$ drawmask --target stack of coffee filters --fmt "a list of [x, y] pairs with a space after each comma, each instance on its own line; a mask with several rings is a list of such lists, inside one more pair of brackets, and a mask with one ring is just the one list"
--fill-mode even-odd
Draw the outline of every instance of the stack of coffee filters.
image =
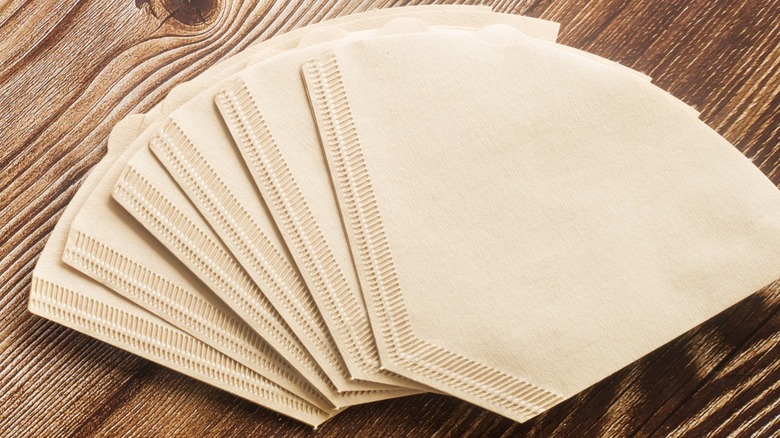
[[179, 86], [149, 113], [128, 116], [112, 129], [105, 158], [90, 173], [57, 224], [34, 271], [29, 308], [34, 313], [315, 427], [351, 406], [431, 391], [451, 395], [522, 423], [606, 377], [780, 277], [780, 197], [775, 186], [740, 153], [698, 118], [698, 113], [651, 83], [651, 79], [614, 62], [555, 43], [558, 23], [466, 6], [427, 6], [370, 11], [315, 24], [255, 44]]

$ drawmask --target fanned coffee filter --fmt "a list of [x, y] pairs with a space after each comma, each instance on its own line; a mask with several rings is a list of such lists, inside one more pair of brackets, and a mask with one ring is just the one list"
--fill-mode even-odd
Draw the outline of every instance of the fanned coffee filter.
[[[379, 359], [349, 248], [315, 125], [312, 119], [305, 90], [299, 74], [301, 64], [309, 55], [311, 51], [298, 51], [297, 56], [280, 56], [246, 69], [215, 99], [250, 171], [264, 198], [322, 314], [342, 353], [347, 359], [353, 377], [377, 382], [394, 383], [389, 373], [380, 370]], [[425, 31], [425, 24], [397, 21], [386, 26], [385, 32]], [[493, 14], [475, 14], [481, 19], [473, 21], [475, 25], [489, 23]], [[633, 71], [588, 54], [593, 58], [629, 72]], [[513, 27], [522, 30], [522, 21]]]
[[304, 73], [384, 368], [522, 422], [598, 381], [780, 277], [780, 196], [773, 184], [730, 144], [653, 86], [625, 72], [502, 27], [492, 27], [474, 36], [425, 33], [376, 38], [334, 48], [305, 65]]
[[[143, 115], [125, 119], [116, 126], [109, 141], [109, 152], [91, 172], [65, 210], [50, 236], [33, 272], [28, 309], [34, 313], [199, 380], [311, 425], [317, 426], [334, 414], [332, 410], [324, 411], [306, 402], [280, 387], [277, 383], [247, 368], [204, 343], [117, 295], [109, 289], [64, 264], [61, 260], [69, 227], [76, 213], [88, 195], [126, 145], [125, 138], [133, 136], [142, 123]], [[295, 381], [294, 372], [287, 370], [289, 377], [281, 379], [289, 382]]]
[[[179, 258], [183, 261], [246, 321], [265, 337], [262, 327], [257, 327], [258, 315], [253, 313], [253, 309], [262, 307], [264, 313], [275, 312], [255, 284], [251, 282], [239, 263], [230, 254], [227, 248], [222, 247], [219, 239], [202, 219], [173, 181], [168, 178], [168, 174], [146, 148], [142, 148], [131, 161], [119, 181], [113, 196], [118, 200]], [[296, 81], [301, 99], [297, 101], [305, 112], [303, 122], [307, 122], [316, 142], [316, 133], [311, 117], [299, 73], [301, 61], [322, 50], [319, 46], [310, 50], [311, 54], [298, 57], [297, 66], [289, 70], [291, 77]], [[378, 379], [365, 372], [350, 372], [351, 377], [388, 384], [410, 384], [395, 378]], [[235, 280], [230, 283], [244, 285], [235, 293], [225, 293], [231, 284], [217, 285], [225, 275]], [[488, 21], [493, 14], [472, 14], [467, 14], [478, 24]], [[435, 18], [438, 22], [447, 23], [447, 17], [459, 17], [458, 24], [468, 22], [455, 13]], [[373, 345], [367, 319], [364, 317], [365, 327], [364, 334], [369, 337], [363, 341]], [[378, 357], [374, 352], [371, 365], [374, 372], [378, 366]], [[378, 26], [388, 21], [384, 18], [375, 20]], [[286, 352], [274, 343], [268, 341], [286, 356]], [[352, 333], [342, 333], [347, 341]], [[262, 61], [263, 55], [257, 55], [255, 61]], [[355, 359], [348, 355], [347, 364]], [[199, 254], [213, 254], [206, 257], [198, 257]], [[283, 55], [273, 59], [288, 59]], [[246, 302], [246, 297], [251, 297], [252, 303]], [[219, 255], [213, 257], [215, 250]]]

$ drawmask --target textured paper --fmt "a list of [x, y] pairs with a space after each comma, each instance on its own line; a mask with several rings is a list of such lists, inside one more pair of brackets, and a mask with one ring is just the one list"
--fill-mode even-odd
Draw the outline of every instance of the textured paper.
[[[181, 260], [258, 332], [265, 337], [257, 312], [251, 312], [255, 308], [262, 308], [264, 314], [277, 313], [254, 284], [247, 281], [248, 277], [239, 264], [221, 244], [216, 236], [172, 180], [169, 179], [166, 171], [146, 148], [142, 148], [131, 161], [119, 181], [114, 196]], [[351, 377], [387, 384], [409, 385], [408, 381], [388, 376], [382, 379], [371, 376], [378, 370], [378, 356], [375, 351], [370, 351], [370, 363], [364, 364], [363, 368], [369, 367], [370, 372], [363, 371], [356, 364], [358, 357], [346, 347], [352, 332], [339, 332], [336, 341], [343, 358], [345, 351], [351, 353], [345, 357]], [[308, 132], [317, 140], [299, 73], [301, 61], [322, 50], [321, 45], [317, 45], [306, 54], [292, 58], [298, 66], [285, 71], [297, 82], [299, 102], [305, 118], [298, 121], [303, 129], [308, 122]], [[228, 288], [236, 289], [227, 284], [221, 286], [216, 284], [221, 279], [217, 272], [222, 272], [234, 280], [229, 283], [242, 285], [241, 290], [226, 294]], [[373, 346], [367, 317], [363, 316], [360, 321], [363, 325], [359, 328], [368, 339], [360, 340], [368, 346]], [[477, 14], [471, 13], [467, 15], [479, 25], [490, 21], [493, 14]], [[464, 24], [468, 21], [456, 13], [435, 18], [436, 22], [447, 23], [447, 17], [458, 17], [457, 23]], [[270, 340], [268, 341], [286, 356], [285, 350]], [[386, 23], [387, 18], [373, 20], [379, 25]], [[219, 256], [197, 257], [198, 254], [215, 254]], [[247, 303], [245, 297], [252, 297], [253, 303]], [[307, 378], [312, 379], [305, 371], [301, 370]], [[286, 55], [275, 58], [287, 59]], [[287, 83], [279, 83], [280, 88]], [[361, 310], [366, 313], [361, 302]], [[295, 115], [286, 112], [291, 118]], [[337, 40], [330, 44], [338, 44]], [[524, 19], [517, 22], [525, 23]]]
[[612, 373], [780, 277], [780, 193], [738, 150], [653, 86], [633, 76], [543, 42], [525, 38], [502, 27], [480, 31], [478, 38], [415, 34], [368, 40], [336, 48], [304, 65], [304, 73], [384, 368], [522, 422]]
[[[217, 104], [280, 230], [326, 322], [338, 345], [348, 364], [353, 377], [392, 384], [391, 374], [380, 370], [379, 360], [362, 296], [334, 194], [331, 189], [330, 178], [310, 111], [306, 93], [298, 73], [302, 62], [310, 55], [312, 51], [298, 51], [297, 56], [280, 56], [241, 72], [236, 80], [216, 97]], [[496, 14], [484, 14], [472, 22], [478, 27], [490, 22]], [[389, 24], [391, 33], [395, 27], [411, 24], [406, 21]], [[426, 32], [425, 24], [421, 23], [411, 28]], [[523, 30], [521, 21], [513, 27]], [[616, 65], [600, 58], [594, 58], [612, 65]]]
[[[69, 227], [76, 213], [85, 199], [126, 145], [125, 138], [136, 135], [136, 131], [142, 124], [143, 115], [125, 119], [116, 126], [109, 141], [109, 152], [91, 172], [62, 215], [50, 236], [33, 272], [29, 303], [29, 310], [34, 313], [199, 380], [306, 423], [316, 426], [333, 415], [334, 411], [324, 411], [305, 402], [282, 388], [278, 384], [231, 359], [213, 348], [117, 295], [107, 288], [64, 264], [61, 260]], [[294, 378], [294, 371], [281, 365], [275, 378], [307, 388], [307, 384]]]

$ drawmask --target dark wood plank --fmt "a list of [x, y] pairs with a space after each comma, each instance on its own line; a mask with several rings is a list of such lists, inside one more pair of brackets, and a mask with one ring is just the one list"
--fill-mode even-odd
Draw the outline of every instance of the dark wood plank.
[[[310, 436], [308, 428], [247, 402], [26, 313], [26, 300], [32, 268], [49, 232], [89, 168], [102, 156], [104, 139], [115, 122], [131, 112], [146, 111], [177, 83], [191, 78], [216, 61], [245, 47], [250, 41], [336, 15], [407, 2], [356, 1], [232, 2], [225, 0], [163, 0], [64, 2], [11, 0], [0, 6], [0, 293], [0, 436], [82, 434]], [[318, 436], [622, 436], [713, 435], [769, 436], [780, 431], [780, 286], [775, 285], [755, 295], [529, 423], [518, 424], [445, 396], [423, 395], [352, 408], [322, 427]], [[657, 84], [703, 112], [701, 118], [730, 140], [778, 184], [780, 174], [780, 1], [755, 0], [737, 1], [538, 1], [493, 1], [495, 10], [545, 17], [562, 23], [561, 41], [620, 62], [651, 75]]]

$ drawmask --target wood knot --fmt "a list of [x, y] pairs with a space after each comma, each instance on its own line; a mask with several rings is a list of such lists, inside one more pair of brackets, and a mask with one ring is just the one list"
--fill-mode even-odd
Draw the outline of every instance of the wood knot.
[[135, 0], [135, 4], [140, 10], [147, 6], [153, 16], [163, 22], [170, 22], [187, 27], [195, 27], [199, 28], [207, 26], [215, 20], [221, 7], [221, 0]]

